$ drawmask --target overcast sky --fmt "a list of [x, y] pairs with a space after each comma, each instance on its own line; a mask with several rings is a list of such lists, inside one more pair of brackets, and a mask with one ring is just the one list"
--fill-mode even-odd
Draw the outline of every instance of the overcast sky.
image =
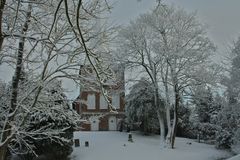
[[[208, 34], [209, 36], [219, 48], [218, 52], [222, 54], [226, 51], [226, 49], [231, 42], [237, 38], [240, 33], [240, 0], [161, 0], [165, 3], [174, 4], [190, 12], [196, 11], [200, 21], [208, 26]], [[122, 24], [127, 24], [131, 20], [135, 18], [141, 13], [147, 12], [155, 6], [156, 6], [156, 0], [115, 0], [115, 6], [112, 13], [112, 18], [115, 23]]]
[[[230, 45], [240, 34], [240, 0], [163, 0], [164, 3], [172, 4], [173, 3], [178, 6], [185, 9], [190, 12], [197, 11], [199, 19], [201, 22], [208, 25], [208, 34], [218, 48], [217, 53], [219, 53], [219, 56], [226, 54], [229, 43]], [[127, 25], [130, 20], [134, 20], [139, 14], [144, 13], [152, 9], [156, 4], [156, 0], [115, 0], [114, 7], [111, 14], [111, 21], [116, 24], [122, 24]], [[79, 94], [78, 89], [76, 89], [76, 86], [69, 81], [64, 82], [64, 87], [74, 91], [72, 93], [68, 93], [69, 97], [74, 98]], [[6, 70], [6, 68], [0, 65], [0, 79], [7, 81], [11, 79], [12, 74]]]

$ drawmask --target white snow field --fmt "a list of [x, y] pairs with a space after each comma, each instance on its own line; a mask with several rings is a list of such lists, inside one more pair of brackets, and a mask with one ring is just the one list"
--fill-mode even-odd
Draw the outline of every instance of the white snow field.
[[227, 159], [228, 160], [240, 160], [240, 154], [238, 155], [237, 155], [231, 158]]
[[[71, 156], [73, 160], [136, 160], [192, 160], [215, 160], [227, 157], [231, 157], [229, 153], [225, 151], [215, 149], [214, 146], [196, 142], [192, 140], [184, 138], [176, 138], [176, 149], [162, 148], [161, 149], [160, 145], [159, 135], [149, 136], [144, 136], [138, 133], [132, 133], [134, 142], [128, 142], [128, 133], [124, 132], [102, 132], [74, 132], [74, 139], [80, 139], [80, 147], [74, 147], [74, 150]], [[89, 147], [84, 147], [85, 141], [89, 141]]]

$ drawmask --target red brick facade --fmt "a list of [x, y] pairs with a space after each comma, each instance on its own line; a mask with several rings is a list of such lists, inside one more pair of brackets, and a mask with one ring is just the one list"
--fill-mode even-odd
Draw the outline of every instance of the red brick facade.
[[[73, 108], [86, 119], [88, 120], [88, 122], [81, 125], [82, 130], [90, 131], [91, 130], [97, 130], [101, 131], [112, 130], [118, 130], [119, 128], [120, 123], [123, 119], [125, 114], [124, 113], [125, 110], [124, 105], [125, 101], [124, 100], [125, 96], [124, 89], [124, 72], [117, 72], [123, 74], [119, 76], [116, 77], [121, 77], [121, 80], [117, 80], [119, 81], [113, 85], [105, 85], [104, 88], [108, 90], [110, 99], [109, 97], [110, 104], [114, 105], [113, 104], [112, 100], [111, 93], [117, 93], [118, 95], [116, 99], [115, 97], [115, 101], [117, 100], [119, 105], [115, 112], [111, 112], [109, 104], [107, 104], [107, 108], [109, 109], [103, 109], [100, 105], [100, 98], [102, 94], [95, 86], [95, 91], [91, 91], [88, 87], [89, 83], [90, 85], [94, 84], [94, 80], [85, 85], [87, 86], [87, 87], [81, 89], [79, 97], [76, 100], [73, 104]], [[95, 102], [92, 104], [95, 104], [94, 108], [88, 108], [88, 103], [87, 103], [89, 94], [90, 95], [95, 97]], [[86, 75], [86, 73], [92, 73], [92, 71], [88, 66], [87, 71], [82, 69], [80, 73], [82, 75]]]

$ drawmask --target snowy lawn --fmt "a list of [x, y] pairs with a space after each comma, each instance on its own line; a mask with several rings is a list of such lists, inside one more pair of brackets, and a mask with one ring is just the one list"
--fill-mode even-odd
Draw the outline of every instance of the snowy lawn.
[[240, 160], [240, 154], [238, 155], [237, 155], [227, 160]]
[[[215, 149], [214, 146], [198, 143], [193, 140], [182, 138], [176, 138], [176, 149], [171, 149], [165, 148], [161, 149], [159, 143], [159, 135], [149, 136], [144, 136], [137, 133], [133, 133], [133, 143], [127, 141], [128, 139], [128, 133], [124, 132], [74, 132], [74, 138], [80, 139], [80, 147], [74, 147], [74, 150], [72, 154], [72, 159], [75, 160], [138, 160], [144, 160], [148, 159], [153, 160], [214, 160], [231, 156], [228, 152]], [[84, 146], [85, 141], [89, 141], [89, 147]]]

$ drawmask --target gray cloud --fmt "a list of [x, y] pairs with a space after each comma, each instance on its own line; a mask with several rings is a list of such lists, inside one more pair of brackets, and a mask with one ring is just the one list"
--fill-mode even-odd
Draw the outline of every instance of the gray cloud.
[[[208, 24], [209, 28], [208, 29], [208, 33], [210, 37], [215, 43], [218, 47], [219, 55], [225, 55], [227, 51], [228, 44], [232, 43], [232, 41], [238, 37], [240, 33], [240, 19], [239, 21], [240, 11], [239, 7], [240, 5], [240, 0], [165, 0], [163, 1], [169, 4], [173, 3], [185, 9], [190, 12], [197, 10], [199, 18], [202, 23]], [[131, 20], [133, 20], [138, 17], [139, 14], [149, 11], [156, 5], [156, 0], [140, 0], [142, 1], [134, 0], [115, 0], [114, 7], [110, 16], [111, 21], [112, 21], [116, 24], [127, 24]], [[78, 95], [79, 89], [70, 81], [64, 81], [63, 83], [64, 87], [73, 92], [68, 92], [69, 98], [74, 98]], [[2, 65], [0, 68], [0, 79], [7, 81], [11, 80], [12, 72], [9, 72], [10, 69], [7, 67]]]

